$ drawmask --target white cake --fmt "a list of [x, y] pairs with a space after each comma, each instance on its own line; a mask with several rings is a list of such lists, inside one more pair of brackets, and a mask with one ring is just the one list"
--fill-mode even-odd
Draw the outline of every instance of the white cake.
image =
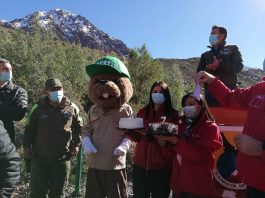
[[119, 122], [119, 128], [124, 129], [137, 129], [144, 128], [143, 119], [141, 118], [121, 118]]

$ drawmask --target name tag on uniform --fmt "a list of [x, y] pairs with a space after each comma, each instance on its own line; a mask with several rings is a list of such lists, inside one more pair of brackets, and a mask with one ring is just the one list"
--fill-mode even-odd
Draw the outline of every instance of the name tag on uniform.
[[232, 50], [230, 49], [225, 48], [219, 52], [221, 53], [219, 54], [224, 55], [231, 55], [232, 54]]
[[64, 118], [70, 118], [72, 115], [72, 113], [70, 112], [64, 112], [63, 115]]

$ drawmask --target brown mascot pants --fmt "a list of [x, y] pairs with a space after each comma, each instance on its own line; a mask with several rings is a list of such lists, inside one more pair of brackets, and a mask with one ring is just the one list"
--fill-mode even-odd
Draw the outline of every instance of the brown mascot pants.
[[102, 170], [90, 168], [89, 169], [87, 173], [86, 194], [86, 198], [106, 198], [104, 197], [111, 198], [127, 198], [127, 176], [126, 171], [125, 169], [117, 170]]

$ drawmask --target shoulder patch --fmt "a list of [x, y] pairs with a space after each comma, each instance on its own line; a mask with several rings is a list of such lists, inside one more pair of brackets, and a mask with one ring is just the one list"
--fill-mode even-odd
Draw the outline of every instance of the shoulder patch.
[[80, 115], [80, 111], [77, 105], [72, 102], [71, 103], [72, 108], [73, 107], [76, 112], [77, 119], [82, 123], [83, 123], [83, 120], [81, 116]]

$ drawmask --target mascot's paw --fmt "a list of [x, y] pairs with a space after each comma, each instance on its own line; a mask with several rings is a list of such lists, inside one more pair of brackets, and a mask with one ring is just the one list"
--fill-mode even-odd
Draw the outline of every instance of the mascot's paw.
[[114, 153], [115, 156], [122, 156], [126, 155], [127, 151], [129, 150], [130, 144], [130, 140], [127, 138], [123, 138], [122, 142], [121, 143], [118, 147], [115, 148]]
[[89, 155], [95, 153], [97, 153], [97, 149], [93, 146], [94, 147], [90, 147], [84, 146], [84, 153], [85, 155]]
[[97, 153], [97, 149], [95, 147], [92, 143], [89, 137], [84, 137], [84, 139], [82, 141], [83, 148], [84, 150], [84, 154], [87, 155], [95, 153]]
[[117, 156], [124, 156], [125, 155], [127, 151], [120, 146], [118, 147], [114, 150], [114, 155]]

